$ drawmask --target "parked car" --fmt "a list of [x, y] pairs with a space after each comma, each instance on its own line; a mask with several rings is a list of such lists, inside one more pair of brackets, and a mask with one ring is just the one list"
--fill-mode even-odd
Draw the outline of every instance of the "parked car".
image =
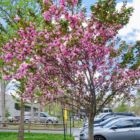
[[20, 116], [13, 116], [15, 117], [10, 116], [6, 119], [10, 122], [19, 122], [20, 118]]
[[48, 115], [46, 123], [58, 123], [58, 118], [57, 117], [49, 116]]
[[[110, 113], [100, 113], [100, 114], [96, 116], [94, 120], [94, 124], [97, 124], [101, 122], [103, 118], [109, 114], [112, 114]], [[86, 127], [88, 124], [88, 119], [86, 119], [83, 124], [83, 127]]]
[[[94, 125], [97, 124], [98, 124], [108, 119], [108, 118], [115, 117], [121, 116], [119, 117], [123, 116], [121, 117], [126, 116], [136, 116], [132, 113], [126, 112], [112, 112], [110, 113], [102, 113], [96, 116], [94, 120]], [[83, 127], [87, 126], [88, 124], [88, 120], [86, 120], [83, 125]]]
[[31, 121], [35, 122], [46, 123], [48, 115], [49, 114], [45, 112], [41, 112], [39, 113], [35, 113], [33, 117], [33, 121], [32, 118], [32, 117], [31, 113], [26, 113], [24, 116], [24, 122], [27, 123]]
[[14, 117], [10, 116], [6, 119], [10, 122], [13, 122], [14, 121]]
[[132, 117], [136, 116], [132, 113], [126, 112], [114, 112], [110, 113], [106, 113], [97, 118], [95, 118], [94, 123], [95, 124], [99, 123], [111, 117], [120, 116], [134, 116]]
[[[41, 112], [39, 113], [35, 113], [33, 119], [34, 122], [47, 123], [58, 123], [58, 118], [53, 116], [49, 116], [47, 112]], [[24, 122], [27, 123], [31, 121], [31, 114], [26, 114], [24, 117]]]
[[108, 123], [115, 120], [123, 117], [128, 117], [126, 116], [116, 116], [114, 117], [115, 116], [111, 117], [105, 120], [104, 121], [94, 125], [94, 127], [102, 127]]
[[[95, 140], [140, 140], [140, 117], [123, 117], [125, 118], [120, 118], [110, 122], [111, 123], [108, 123], [102, 127], [94, 128], [94, 136]], [[88, 129], [86, 129], [81, 133], [80, 134], [80, 140], [88, 140]]]
[[108, 108], [103, 108], [101, 112], [102, 113], [109, 113], [113, 112], [112, 109]]
[[[24, 121], [25, 123], [29, 123], [30, 122], [32, 117], [31, 118], [31, 113], [28, 113], [27, 115], [27, 112], [24, 116]], [[33, 119], [33, 121], [34, 121], [34, 120]]]
[[[115, 116], [117, 117], [113, 117], [109, 118], [106, 120], [102, 122], [95, 124], [94, 123], [94, 128], [97, 127], [102, 127], [108, 123], [115, 120], [116, 119], [121, 118], [126, 116]], [[86, 129], [88, 128], [88, 123], [81, 129], [81, 133]]]

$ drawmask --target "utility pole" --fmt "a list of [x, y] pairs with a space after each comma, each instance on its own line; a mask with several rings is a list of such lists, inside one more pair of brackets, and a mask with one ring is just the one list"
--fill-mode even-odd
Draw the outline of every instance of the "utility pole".
[[62, 107], [62, 113], [63, 119], [63, 123], [64, 135], [64, 140], [66, 140], [66, 124], [64, 116], [64, 107]]

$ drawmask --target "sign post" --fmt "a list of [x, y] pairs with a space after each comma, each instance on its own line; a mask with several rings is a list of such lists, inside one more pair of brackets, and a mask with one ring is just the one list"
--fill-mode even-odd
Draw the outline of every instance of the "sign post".
[[64, 134], [64, 140], [66, 140], [66, 131], [65, 122], [64, 113], [64, 109], [62, 107], [62, 110], [63, 122]]
[[67, 126], [68, 116], [68, 112], [66, 108], [64, 110], [64, 122], [66, 130], [67, 133]]

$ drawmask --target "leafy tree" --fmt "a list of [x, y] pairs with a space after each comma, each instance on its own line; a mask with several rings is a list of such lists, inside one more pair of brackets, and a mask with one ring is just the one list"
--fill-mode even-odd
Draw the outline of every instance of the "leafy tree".
[[[0, 3], [0, 15], [1, 19], [0, 24], [0, 38], [1, 42], [0, 43], [0, 47], [1, 47], [7, 42], [11, 39], [17, 37], [17, 32], [20, 28], [24, 28], [28, 26], [30, 22], [31, 22], [35, 23], [36, 27], [39, 30], [45, 27], [46, 26], [46, 22], [43, 20], [42, 13], [43, 13], [45, 8], [43, 4], [42, 0], [1, 0]], [[6, 75], [7, 71], [7, 67], [6, 69], [2, 59], [0, 59], [0, 68], [1, 74], [5, 73]], [[22, 94], [24, 91], [24, 86], [26, 82], [26, 78], [25, 77], [23, 81], [19, 80], [21, 83], [19, 93], [22, 98]], [[22, 109], [21, 114], [21, 118], [22, 117], [20, 120], [22, 121], [20, 126], [19, 129], [23, 130], [23, 117], [24, 112]], [[78, 6], [77, 10], [80, 9], [81, 1], [81, 0], [78, 1]], [[21, 136], [21, 140], [23, 137], [23, 131], [19, 131], [21, 132], [19, 138], [19, 140]], [[21, 101], [22, 102], [21, 104], [23, 110], [23, 101]], [[2, 51], [1, 53], [0, 51], [0, 55], [3, 55]], [[19, 60], [16, 64], [20, 64]], [[13, 66], [9, 65], [10, 66], [8, 69]], [[0, 75], [1, 78], [3, 76], [1, 75]], [[14, 71], [14, 70], [15, 69], [11, 70]], [[36, 97], [35, 98], [36, 100]]]
[[[116, 4], [115, 0], [99, 0], [99, 2], [91, 8], [92, 12], [91, 17], [87, 18], [82, 11], [76, 11], [75, 8], [78, 2], [77, 0], [66, 0], [68, 1], [60, 0], [59, 6], [48, 0], [44, 0], [43, 12], [44, 24], [40, 29], [35, 23], [29, 22], [24, 22], [26, 23], [24, 27], [20, 28], [15, 38], [2, 47], [2, 58], [7, 68], [7, 72], [5, 79], [9, 79], [14, 78], [18, 80], [22, 83], [22, 98], [26, 100], [33, 97], [40, 98], [42, 103], [47, 101], [47, 99], [52, 100], [66, 96], [69, 100], [68, 101], [74, 100], [77, 106], [82, 106], [88, 116], [89, 125], [88, 126], [89, 140], [93, 140], [93, 126], [95, 114], [114, 98], [114, 96], [128, 93], [128, 88], [137, 82], [137, 80], [140, 76], [139, 70], [131, 70], [120, 67], [117, 57], [112, 57], [112, 50], [114, 50], [114, 38], [117, 34], [117, 31], [123, 27], [127, 23], [132, 11], [132, 8], [126, 8], [125, 2], [120, 12], [115, 9]], [[22, 22], [18, 17], [17, 19], [18, 23]], [[35, 92], [39, 89], [42, 92]], [[8, 69], [9, 66], [11, 66], [12, 69]]]
[[128, 112], [128, 105], [123, 102], [119, 104], [114, 110], [114, 111], [119, 112]]
[[[1, 0], [0, 3], [0, 13], [1, 21], [0, 31], [1, 29], [0, 36], [1, 42], [0, 46], [2, 45], [6, 42], [11, 38], [16, 35], [16, 31], [21, 27], [26, 26], [25, 21], [35, 22], [39, 24], [40, 26], [41, 21], [43, 18], [41, 16], [41, 12], [40, 3], [35, 0]], [[21, 18], [20, 23], [13, 19], [17, 17], [17, 15]]]
[[123, 48], [123, 52], [124, 52], [122, 56], [122, 60], [121, 65], [123, 67], [130, 67], [131, 69], [135, 69], [139, 68], [140, 64], [140, 41], [138, 41], [134, 44], [129, 44], [125, 42], [124, 42], [121, 44]]
[[[40, 3], [36, 1], [32, 0], [1, 0], [0, 3], [0, 19], [1, 17], [0, 26], [0, 40], [1, 40], [0, 44], [0, 48], [8, 41], [13, 38], [16, 37], [17, 33], [18, 29], [27, 26], [28, 22], [36, 22], [37, 27], [38, 26], [41, 25], [42, 27], [41, 21], [43, 21], [43, 19], [41, 15], [40, 1]], [[0, 61], [0, 80], [4, 74], [7, 70], [2, 59]], [[23, 107], [23, 101], [21, 105], [22, 107], [21, 112], [22, 116], [21, 114], [22, 119], [19, 120], [23, 120], [21, 124], [20, 122], [20, 126], [19, 129], [21, 130], [25, 129], [23, 127], [24, 120], [23, 118], [24, 114], [23, 110], [24, 106]], [[21, 94], [23, 91], [21, 87], [20, 88], [19, 94]], [[21, 137], [23, 137], [23, 131], [20, 131]], [[19, 23], [16, 18], [20, 18], [21, 19]], [[0, 53], [0, 56], [3, 55], [1, 51]], [[4, 83], [4, 81], [2, 78], [2, 83]], [[5, 89], [6, 85], [5, 87], [2, 87], [2, 89]], [[3, 107], [3, 111], [5, 110]], [[22, 86], [24, 85], [22, 84], [21, 84]], [[3, 94], [5, 94], [4, 91]]]

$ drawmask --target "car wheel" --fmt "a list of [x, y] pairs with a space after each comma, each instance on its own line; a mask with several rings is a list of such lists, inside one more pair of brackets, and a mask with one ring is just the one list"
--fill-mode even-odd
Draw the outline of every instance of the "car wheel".
[[53, 124], [53, 121], [52, 120], [48, 120], [47, 123], [49, 124]]
[[23, 122], [28, 123], [29, 123], [29, 120], [26, 120]]
[[9, 120], [10, 123], [14, 122], [12, 121], [14, 120]]
[[95, 135], [94, 140], [107, 140], [102, 136], [96, 136]]

